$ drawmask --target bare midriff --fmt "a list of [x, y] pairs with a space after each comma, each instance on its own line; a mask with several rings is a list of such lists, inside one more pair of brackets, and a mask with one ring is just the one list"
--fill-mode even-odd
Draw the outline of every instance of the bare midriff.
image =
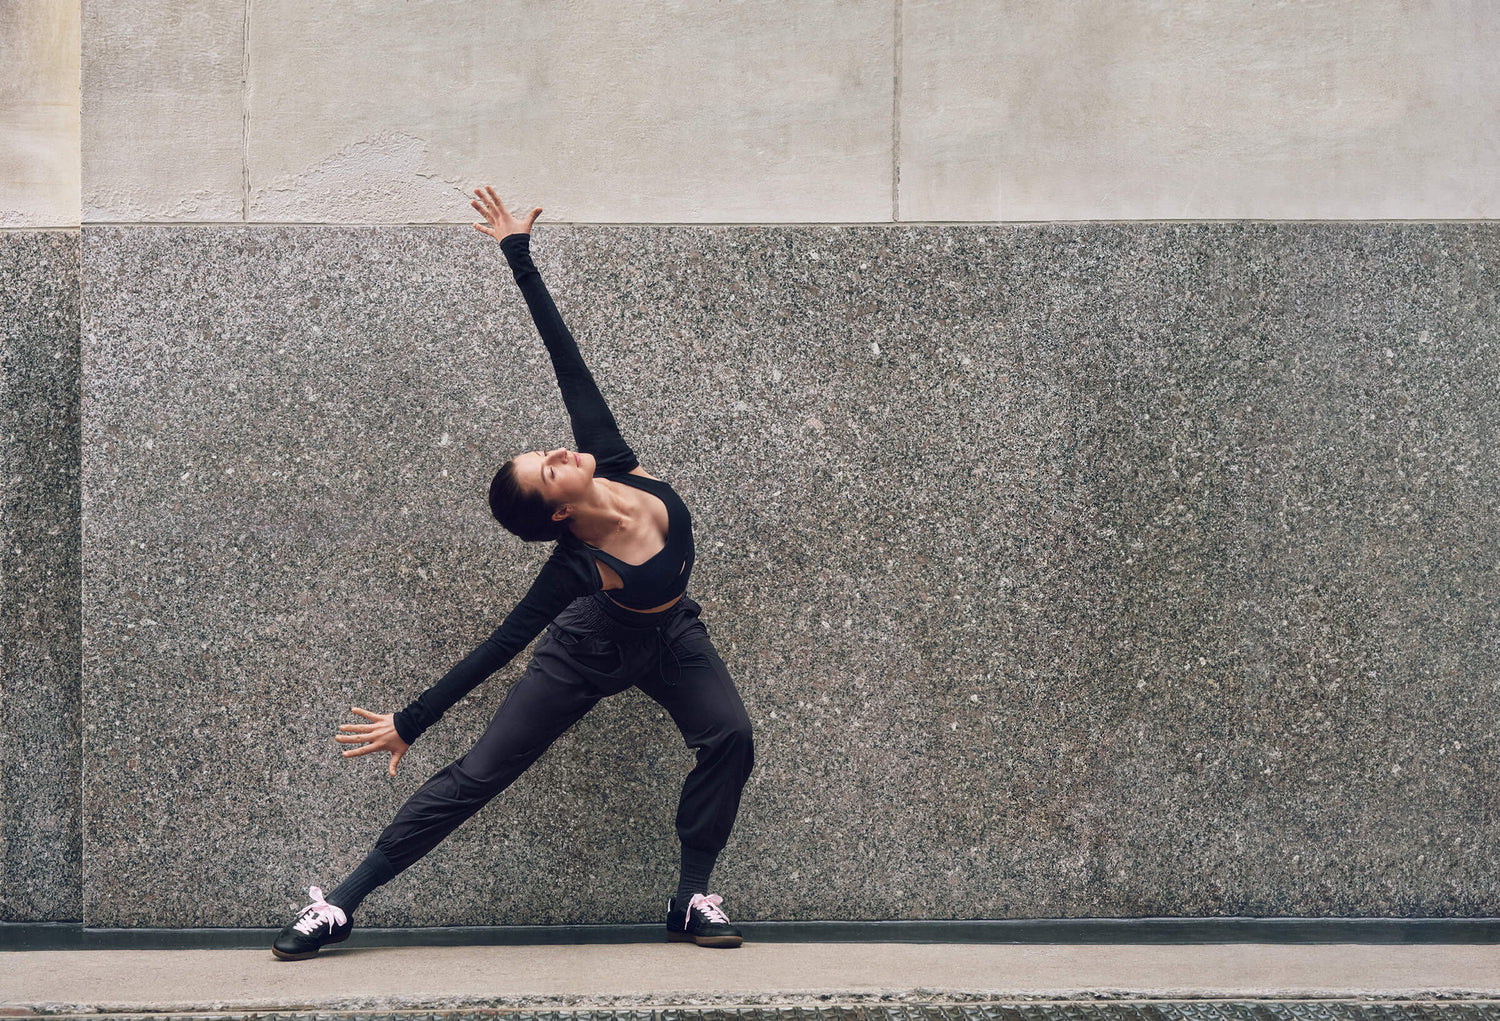
[[669, 609], [681, 600], [681, 595], [666, 603], [654, 608], [643, 610], [632, 607], [628, 607], [609, 596], [609, 590], [605, 590], [605, 594], [611, 601], [625, 609], [635, 613], [646, 614], [658, 613]]

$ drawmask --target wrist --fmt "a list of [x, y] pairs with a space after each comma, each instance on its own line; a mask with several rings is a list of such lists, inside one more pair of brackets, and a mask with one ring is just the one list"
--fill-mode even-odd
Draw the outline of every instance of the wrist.
[[[519, 274], [531, 268], [531, 259], [529, 245], [530, 235], [525, 233], [514, 233], [505, 236], [500, 242], [503, 254], [512, 270]], [[517, 276], [518, 283], [521, 278]]]
[[408, 718], [404, 710], [393, 714], [392, 724], [398, 738], [409, 748], [421, 734], [421, 729], [412, 721]]

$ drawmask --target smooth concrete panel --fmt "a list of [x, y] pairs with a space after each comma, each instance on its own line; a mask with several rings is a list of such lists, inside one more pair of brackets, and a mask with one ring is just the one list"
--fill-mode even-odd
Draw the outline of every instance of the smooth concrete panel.
[[314, 6], [295, 0], [256, 0], [251, 9], [249, 157], [250, 219], [266, 221], [375, 222], [462, 222], [473, 218], [466, 196], [475, 184], [493, 183], [515, 202], [544, 205], [555, 218], [579, 221], [863, 221], [890, 219], [894, 18], [889, 0], [828, 0], [790, 5], [773, 0], [734, 4], [590, 2], [546, 5], [516, 0], [486, 5], [376, 0]]
[[1413, 3], [1328, 0], [1291, 4], [1236, 0], [1202, 5], [1159, 0], [1077, 2], [904, 0], [900, 116], [900, 218], [973, 221], [1232, 218], [1473, 219], [1500, 215], [1500, 60], [1500, 8], [1484, 0]]
[[162, 0], [83, 0], [82, 211], [84, 222], [241, 220], [244, 206], [244, 41], [247, 0], [203, 0], [189, 4]]
[[61, 0], [32, 0], [0, 6], [0, 228], [76, 226], [79, 222], [79, 5]]
[[0, 921], [80, 920], [82, 879], [80, 819], [79, 392], [79, 237], [76, 231], [0, 232], [0, 480], [0, 748]]
[[[757, 769], [715, 883], [743, 919], [1244, 915], [1494, 915], [1500, 701], [1500, 455], [1495, 441], [1500, 233], [1493, 225], [1093, 225], [1014, 228], [549, 228], [538, 234], [538, 259], [634, 447], [693, 507], [699, 555], [692, 588], [757, 727]], [[392, 782], [376, 760], [341, 761], [331, 733], [350, 705], [395, 709], [481, 639], [522, 592], [546, 551], [514, 542], [488, 520], [483, 494], [496, 463], [520, 449], [569, 441], [544, 355], [493, 242], [454, 228], [110, 228], [86, 235], [85, 396], [87, 919], [97, 925], [275, 925], [356, 864], [402, 799], [477, 737], [521, 666], [510, 665], [417, 744]], [[655, 704], [631, 693], [603, 703], [518, 783], [360, 910], [365, 924], [653, 921], [676, 872], [672, 812], [690, 757]]]

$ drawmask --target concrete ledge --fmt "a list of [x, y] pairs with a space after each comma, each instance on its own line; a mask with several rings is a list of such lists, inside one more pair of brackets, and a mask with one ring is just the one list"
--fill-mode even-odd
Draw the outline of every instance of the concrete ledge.
[[[1376, 999], [1394, 1001], [1500, 997], [1500, 947], [1277, 946], [1234, 944], [1196, 946], [879, 944], [784, 944], [751, 942], [732, 952], [709, 951], [682, 944], [529, 947], [399, 948], [338, 948], [298, 965], [276, 962], [267, 949], [0, 953], [0, 1005], [45, 1013], [212, 1011], [267, 1009], [374, 1011], [407, 1008], [449, 1011], [467, 1007], [546, 1009], [705, 1007], [827, 1006], [840, 1004], [951, 1005], [937, 1016], [960, 1021], [969, 1011], [951, 1006], [1010, 1000]], [[1148, 1014], [1157, 1020], [1200, 1016], [1197, 1010]]]
[[[519, 1021], [740, 1021], [969, 1021], [1176, 1021], [1298, 1021], [1305, 1018], [1315, 1021], [1431, 1021], [1435, 1016], [1447, 1021], [1492, 1021], [1500, 1010], [1496, 1002], [1472, 1000], [1425, 1002], [1297, 1000], [1269, 1001], [1030, 1001], [1001, 1003], [978, 1001], [912, 1003], [903, 998], [902, 1002], [849, 1003], [805, 1005], [717, 1005], [706, 1007], [670, 1005], [643, 1010], [638, 1008], [532, 1009], [458, 1008], [429, 1012], [425, 1016], [446, 1021], [492, 1021], [500, 1012]], [[401, 1011], [354, 1011], [335, 1013], [291, 1010], [248, 1014], [257, 1021], [312, 1018], [322, 1021], [343, 1017], [364, 1021], [407, 1021], [410, 1015]], [[161, 1021], [186, 1021], [206, 1017], [245, 1019], [247, 1012], [234, 1010], [209, 1014], [114, 1013], [112, 1017]]]

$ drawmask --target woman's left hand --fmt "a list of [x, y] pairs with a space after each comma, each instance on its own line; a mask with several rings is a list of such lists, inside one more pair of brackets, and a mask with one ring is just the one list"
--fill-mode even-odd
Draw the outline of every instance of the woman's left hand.
[[477, 198], [471, 201], [471, 205], [485, 218], [487, 224], [474, 223], [475, 228], [498, 241], [511, 234], [529, 234], [535, 221], [542, 211], [541, 207], [534, 208], [524, 219], [518, 219], [509, 212], [499, 198], [492, 187], [486, 185], [483, 189], [477, 188], [473, 191]]

